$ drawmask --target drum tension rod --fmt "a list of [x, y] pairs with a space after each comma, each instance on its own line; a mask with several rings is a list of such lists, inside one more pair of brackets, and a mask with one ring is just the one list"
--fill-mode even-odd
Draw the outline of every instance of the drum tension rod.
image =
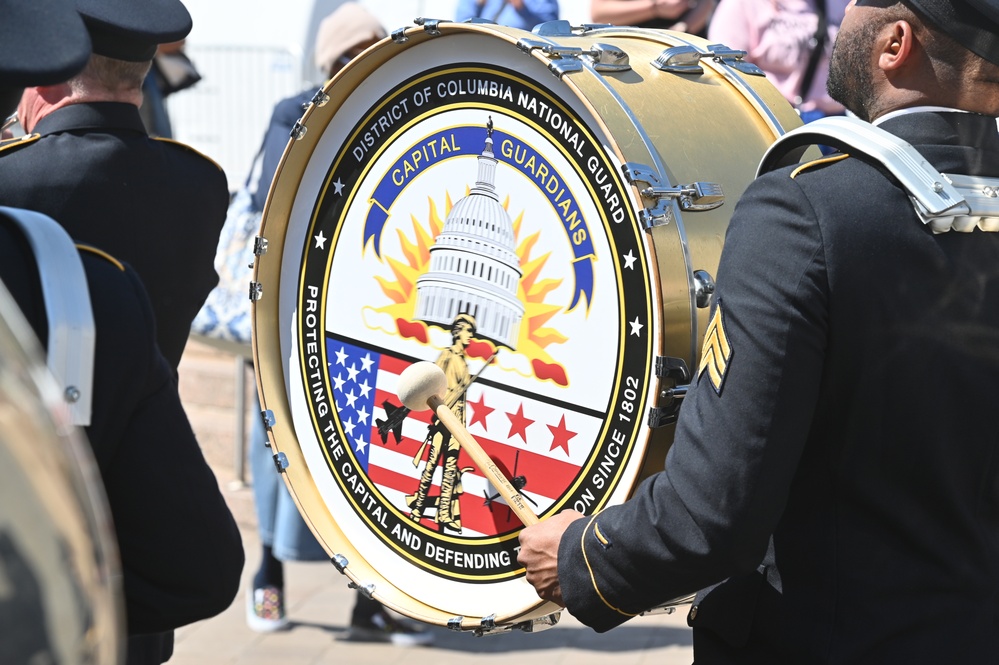
[[[557, 624], [561, 616], [561, 612], [559, 611], [551, 614], [517, 623], [505, 625], [497, 625], [495, 621], [495, 614], [481, 619], [480, 626], [474, 629], [474, 635], [478, 637], [508, 633], [518, 630], [522, 632], [531, 633], [543, 631]], [[452, 630], [462, 630], [461, 625], [464, 617], [456, 617], [448, 621], [448, 627]]]
[[667, 356], [657, 356], [655, 363], [656, 376], [662, 379], [672, 380], [674, 384], [673, 388], [664, 389], [659, 396], [661, 405], [649, 408], [648, 424], [652, 429], [672, 424], [676, 422], [683, 399], [687, 392], [691, 378], [689, 370], [684, 360], [680, 358]]
[[670, 198], [678, 200], [681, 208], [686, 211], [705, 211], [714, 209], [723, 205], [725, 198], [721, 184], [708, 182], [695, 182], [688, 185], [681, 185], [674, 187], [664, 187], [650, 186], [641, 190], [642, 196], [653, 199], [659, 199]]
[[363, 585], [353, 582], [348, 582], [348, 588], [355, 589], [365, 597], [370, 600], [372, 599], [376, 588], [375, 583]]

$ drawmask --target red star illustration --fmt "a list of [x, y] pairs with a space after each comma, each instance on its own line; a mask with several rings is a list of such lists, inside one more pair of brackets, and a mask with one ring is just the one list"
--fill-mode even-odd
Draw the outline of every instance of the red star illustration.
[[468, 425], [469, 428], [477, 422], [481, 422], [484, 429], [487, 429], [486, 422], [486, 417], [496, 409], [486, 406], [483, 393], [480, 397], [479, 401], [473, 401], [469, 400], [467, 404], [474, 407], [472, 411], [472, 418]]
[[524, 417], [523, 410], [523, 403], [518, 408], [516, 415], [512, 413], [506, 413], [511, 422], [510, 430], [507, 438], [511, 438], [515, 432], [521, 436], [522, 440], [526, 443], [526, 428], [536, 421]]
[[553, 441], [550, 450], [554, 450], [558, 448], [564, 449], [567, 455], [569, 455], [569, 440], [576, 436], [577, 432], [572, 432], [566, 429], [565, 424], [565, 416], [563, 415], [558, 426], [547, 425], [553, 436]]

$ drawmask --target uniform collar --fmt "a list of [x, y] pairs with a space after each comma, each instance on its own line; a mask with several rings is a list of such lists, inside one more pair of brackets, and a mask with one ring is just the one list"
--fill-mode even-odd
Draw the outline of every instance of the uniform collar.
[[932, 106], [924, 105], [899, 109], [888, 113], [878, 118], [871, 123], [876, 126], [886, 121], [899, 116], [917, 113], [938, 113], [942, 112], [963, 113], [971, 113], [968, 111], [954, 108], [938, 106]]
[[71, 104], [51, 112], [37, 122], [33, 132], [44, 135], [77, 130], [105, 130], [110, 129], [132, 131], [147, 134], [138, 109], [134, 104], [114, 102], [96, 102]]
[[993, 175], [999, 172], [999, 135], [995, 117], [972, 113], [933, 109], [929, 112], [914, 112], [902, 114], [885, 120], [881, 127], [911, 144], [936, 168], [942, 172], [975, 175]]

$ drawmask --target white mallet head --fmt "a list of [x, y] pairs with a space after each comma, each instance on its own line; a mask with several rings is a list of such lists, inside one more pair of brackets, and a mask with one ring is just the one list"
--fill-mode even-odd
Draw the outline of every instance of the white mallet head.
[[430, 408], [427, 402], [431, 396], [443, 397], [447, 390], [447, 379], [442, 369], [432, 362], [424, 361], [412, 364], [399, 375], [396, 392], [402, 403], [412, 411], [422, 411]]

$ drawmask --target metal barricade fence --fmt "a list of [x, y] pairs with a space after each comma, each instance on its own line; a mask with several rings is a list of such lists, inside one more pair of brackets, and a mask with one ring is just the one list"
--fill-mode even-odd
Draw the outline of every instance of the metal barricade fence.
[[291, 50], [269, 47], [190, 45], [184, 50], [203, 78], [196, 85], [168, 97], [167, 104], [175, 139], [191, 146], [218, 162], [226, 172], [230, 190], [235, 191], [244, 181], [261, 142], [274, 105], [282, 99], [298, 92], [308, 86], [301, 79], [301, 56]]
[[[167, 102], [174, 138], [193, 147], [219, 163], [226, 172], [230, 191], [234, 192], [243, 184], [258, 150], [275, 103], [307, 87], [301, 77], [301, 56], [287, 49], [260, 47], [188, 45], [185, 51], [203, 78], [196, 85], [168, 97]], [[210, 339], [199, 337], [201, 341], [235, 355], [235, 394], [234, 463], [237, 487], [245, 483], [246, 440], [245, 419], [246, 362], [252, 349], [231, 344], [220, 346]]]

